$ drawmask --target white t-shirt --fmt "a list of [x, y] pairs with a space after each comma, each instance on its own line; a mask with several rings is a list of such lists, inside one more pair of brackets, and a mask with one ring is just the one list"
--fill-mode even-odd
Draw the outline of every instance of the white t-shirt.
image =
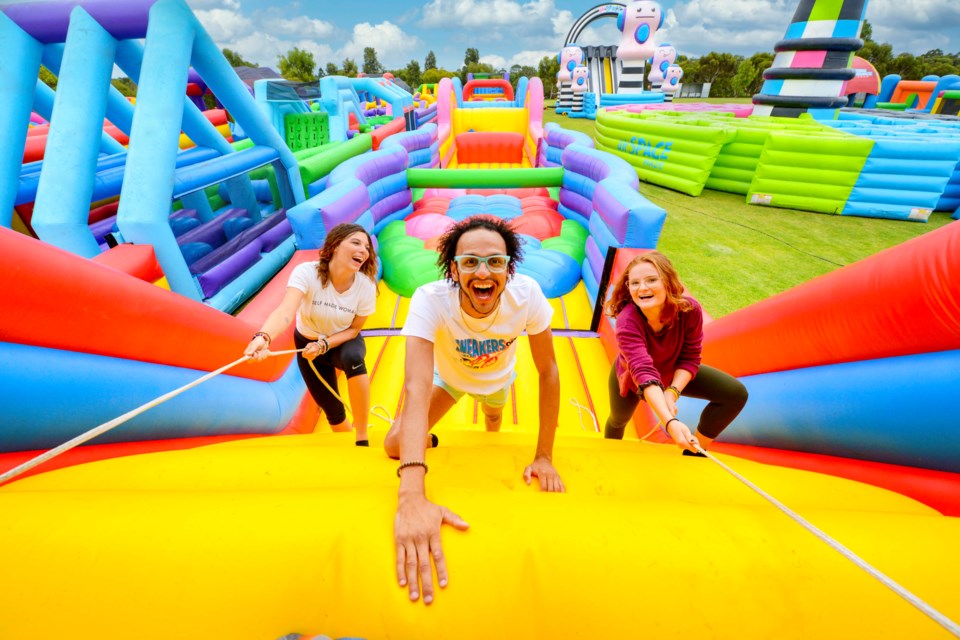
[[363, 273], [357, 273], [354, 282], [348, 290], [342, 293], [337, 292], [330, 281], [323, 288], [317, 273], [317, 261], [301, 263], [292, 272], [287, 285], [305, 293], [297, 314], [296, 328], [304, 337], [314, 340], [322, 335], [328, 336], [344, 330], [351, 326], [356, 316], [368, 316], [374, 313], [376, 306], [376, 284]]
[[524, 330], [531, 335], [541, 333], [550, 326], [553, 310], [536, 281], [518, 272], [507, 283], [500, 300], [500, 310], [494, 312], [496, 318], [472, 318], [460, 309], [459, 289], [445, 280], [437, 281], [420, 286], [412, 297], [406, 322], [400, 334], [426, 339], [434, 344], [435, 368], [444, 382], [457, 390], [479, 395], [489, 395], [506, 387], [510, 383], [516, 360], [516, 340]]

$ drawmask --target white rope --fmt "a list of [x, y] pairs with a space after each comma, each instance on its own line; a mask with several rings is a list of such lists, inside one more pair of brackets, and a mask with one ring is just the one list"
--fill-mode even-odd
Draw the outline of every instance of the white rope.
[[[374, 405], [370, 411], [370, 415], [371, 415], [387, 422], [392, 426], [394, 422], [394, 420], [390, 415], [389, 411], [381, 405]], [[377, 414], [378, 409], [383, 411], [384, 415]]]
[[[109, 431], [152, 408], [157, 406], [249, 359], [251, 356], [244, 356], [181, 387], [158, 397], [118, 417], [91, 429], [52, 449], [31, 459], [12, 469], [0, 475], [0, 485], [49, 460], [92, 439]], [[285, 355], [297, 352], [293, 350], [268, 353], [271, 356]]]
[[865, 561], [853, 552], [808, 521], [719, 460], [698, 446], [697, 450], [771, 503], [795, 521], [856, 565], [900, 596], [955, 636], [960, 638], [960, 626]]
[[586, 430], [583, 421], [583, 411], [587, 412], [591, 419], [594, 427], [594, 432], [599, 432], [599, 426], [596, 417], [589, 408], [579, 403], [575, 398], [571, 397], [569, 402], [578, 409], [578, 416], [582, 430]]

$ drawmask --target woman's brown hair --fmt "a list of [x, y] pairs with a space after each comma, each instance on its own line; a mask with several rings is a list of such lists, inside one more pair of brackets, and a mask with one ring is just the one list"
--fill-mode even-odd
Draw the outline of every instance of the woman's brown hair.
[[665, 255], [654, 250], [636, 256], [627, 266], [614, 284], [610, 298], [605, 307], [607, 315], [615, 318], [632, 299], [628, 285], [630, 272], [634, 267], [643, 262], [651, 263], [656, 269], [663, 281], [666, 293], [664, 308], [661, 314], [661, 321], [666, 325], [672, 323], [679, 312], [685, 312], [691, 309], [692, 305], [683, 295], [684, 287], [675, 268]]
[[362, 232], [367, 236], [369, 256], [359, 271], [375, 281], [377, 269], [377, 256], [371, 236], [363, 226], [350, 223], [342, 223], [333, 227], [326, 236], [324, 243], [319, 252], [319, 259], [317, 267], [317, 274], [323, 287], [329, 280], [329, 263], [333, 256], [335, 251], [342, 242], [351, 235], [358, 232]]

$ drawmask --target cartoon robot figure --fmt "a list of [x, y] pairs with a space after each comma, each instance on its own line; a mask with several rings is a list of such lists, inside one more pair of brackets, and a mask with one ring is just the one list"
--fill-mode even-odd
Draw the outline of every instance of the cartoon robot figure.
[[556, 113], [565, 113], [570, 111], [573, 98], [573, 94], [571, 85], [572, 79], [572, 74], [575, 68], [583, 63], [584, 55], [582, 49], [577, 46], [568, 46], [563, 48], [558, 56], [560, 67], [558, 74], [559, 95], [556, 107]]
[[664, 94], [664, 102], [670, 102], [673, 100], [674, 94], [678, 91], [683, 74], [683, 69], [677, 65], [670, 65], [665, 72], [664, 79], [662, 86], [662, 90]]
[[664, 81], [665, 74], [669, 66], [673, 65], [676, 61], [677, 57], [677, 51], [672, 45], [664, 43], [656, 47], [651, 65], [651, 69], [647, 77], [651, 90], [659, 90]]
[[626, 94], [643, 93], [644, 62], [655, 54], [654, 35], [664, 22], [664, 12], [659, 4], [650, 0], [634, 0], [628, 4], [618, 18], [617, 23], [621, 36], [617, 50], [617, 57], [621, 60], [622, 70], [619, 80], [617, 93]]
[[583, 108], [584, 94], [590, 90], [590, 82], [589, 84], [590, 75], [587, 66], [576, 66], [572, 73], [571, 87], [573, 93], [570, 113], [571, 115], [583, 112]]

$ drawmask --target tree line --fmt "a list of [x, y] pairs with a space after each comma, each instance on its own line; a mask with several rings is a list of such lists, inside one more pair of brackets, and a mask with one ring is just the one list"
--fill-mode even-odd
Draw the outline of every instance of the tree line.
[[[320, 67], [311, 52], [295, 47], [278, 58], [279, 74], [290, 81], [310, 82], [329, 75], [356, 77], [361, 73], [370, 76], [378, 76], [388, 72], [402, 80], [415, 91], [421, 84], [433, 84], [445, 77], [459, 77], [465, 84], [468, 73], [502, 75], [509, 72], [511, 84], [515, 85], [520, 77], [539, 77], [543, 83], [546, 99], [556, 97], [556, 80], [559, 64], [556, 56], [544, 56], [535, 67], [527, 65], [514, 65], [507, 69], [495, 69], [492, 65], [480, 62], [479, 49], [472, 47], [466, 48], [463, 65], [454, 71], [438, 67], [434, 51], [428, 52], [422, 64], [413, 58], [403, 68], [387, 69], [380, 63], [375, 47], [365, 47], [360, 63], [349, 56], [339, 63], [327, 62]], [[677, 62], [684, 71], [684, 83], [711, 83], [710, 96], [715, 97], [748, 97], [760, 92], [763, 81], [763, 72], [771, 66], [775, 55], [771, 52], [756, 53], [749, 57], [729, 53], [711, 52], [698, 58], [679, 56]], [[960, 74], [960, 53], [945, 53], [937, 48], [917, 56], [907, 53], [894, 54], [892, 44], [875, 42], [870, 21], [864, 21], [861, 36], [865, 44], [856, 54], [875, 65], [880, 78], [890, 74], [899, 74], [903, 79], [917, 80], [930, 75]], [[246, 60], [238, 53], [226, 47], [222, 53], [232, 66], [259, 67], [254, 63]], [[113, 79], [113, 84], [126, 96], [136, 96], [136, 85], [128, 78]], [[40, 78], [55, 90], [57, 77], [41, 66]]]

